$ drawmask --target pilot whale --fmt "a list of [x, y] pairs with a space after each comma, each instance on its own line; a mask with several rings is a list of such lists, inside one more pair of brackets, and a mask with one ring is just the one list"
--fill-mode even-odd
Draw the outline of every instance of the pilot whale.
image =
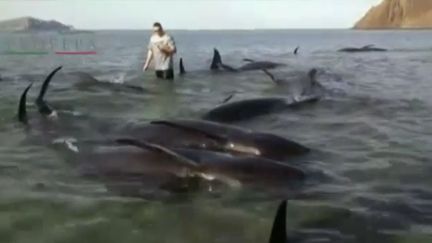
[[374, 47], [374, 45], [367, 45], [359, 48], [354, 47], [350, 47], [344, 48], [337, 50], [340, 52], [347, 52], [351, 53], [358, 52], [383, 52], [387, 51], [387, 49]]
[[[290, 108], [295, 108], [307, 104], [315, 103], [320, 99], [323, 88], [321, 84], [316, 81], [316, 69], [312, 69], [308, 74], [309, 80], [302, 80], [299, 86], [301, 86], [296, 94], [287, 95], [287, 97], [276, 97], [258, 98], [241, 100], [223, 104], [205, 113], [202, 117], [203, 119], [211, 121], [228, 123], [237, 122], [254, 118], [260, 116], [283, 110]], [[265, 69], [263, 71], [267, 73], [274, 82], [279, 85], [287, 85], [289, 81], [277, 78]]]
[[273, 188], [279, 186], [287, 187], [294, 181], [302, 181], [305, 177], [305, 173], [300, 169], [290, 165], [277, 161], [255, 156], [234, 156], [230, 154], [205, 150], [200, 150], [185, 148], [174, 148], [173, 151], [201, 164], [201, 172], [207, 175], [207, 178], [218, 180], [232, 186], [238, 185], [252, 187], [262, 187], [267, 186]]
[[224, 70], [232, 72], [248, 71], [252, 70], [271, 69], [281, 66], [283, 66], [286, 64], [267, 61], [258, 61], [250, 59], [243, 59], [244, 61], [248, 63], [241, 66], [237, 68], [227, 65], [222, 62], [222, 59], [220, 53], [215, 47], [212, 62], [210, 66], [210, 70]]
[[258, 188], [280, 186], [285, 188], [303, 180], [306, 174], [300, 169], [280, 162], [254, 156], [246, 157], [238, 157], [220, 153], [186, 148], [172, 148], [144, 141], [140, 141], [133, 138], [119, 138], [110, 142], [102, 143], [95, 146], [76, 144], [77, 150], [69, 151], [69, 161], [77, 167], [79, 173], [85, 177], [101, 179], [107, 182], [127, 183], [132, 182], [139, 183], [143, 190], [148, 190], [150, 194], [160, 189], [171, 191], [180, 190], [172, 183], [183, 181], [181, 185], [183, 190], [195, 190], [194, 186], [187, 184], [188, 180], [195, 179], [199, 180], [203, 183], [221, 183], [231, 188], [249, 187]]
[[112, 91], [119, 92], [120, 92], [143, 93], [147, 91], [142, 87], [134, 85], [122, 83], [118, 83], [106, 81], [99, 80], [87, 73], [83, 72], [77, 72], [71, 74], [79, 78], [79, 81], [74, 84], [75, 87], [81, 90], [87, 90], [97, 88], [107, 89]]
[[310, 149], [298, 143], [276, 135], [249, 130], [234, 126], [209, 121], [199, 120], [174, 119], [172, 120], [166, 120], [152, 121], [148, 124], [142, 124], [120, 127], [117, 132], [112, 136], [130, 136], [142, 141], [146, 141], [174, 148], [191, 148], [225, 152], [240, 155], [249, 155], [258, 156], [271, 159], [280, 160], [293, 156], [305, 154], [310, 151]]
[[202, 117], [205, 120], [216, 122], [230, 123], [243, 121], [248, 120], [253, 118], [287, 109], [292, 108], [298, 107], [302, 105], [314, 103], [320, 99], [317, 97], [303, 97], [295, 100], [281, 97], [269, 97], [267, 98], [260, 98], [248, 99], [236, 101], [221, 105], [205, 113]]
[[284, 78], [277, 77], [265, 69], [261, 70], [266, 74], [267, 74], [274, 83], [281, 86], [287, 87], [293, 96], [297, 97], [302, 96], [316, 95], [318, 96], [324, 91], [324, 87], [317, 80], [317, 75], [318, 71], [316, 68], [312, 68], [312, 69], [308, 71], [306, 79], [294, 80], [288, 80]]

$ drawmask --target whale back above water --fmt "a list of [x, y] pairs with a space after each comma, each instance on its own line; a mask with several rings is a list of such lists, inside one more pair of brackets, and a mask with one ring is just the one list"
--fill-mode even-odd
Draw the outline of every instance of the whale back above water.
[[199, 134], [200, 133], [208, 137], [211, 137], [217, 145], [216, 147], [220, 150], [233, 153], [246, 154], [265, 157], [266, 158], [280, 160], [292, 156], [301, 155], [309, 152], [310, 149], [302, 145], [279, 136], [271, 134], [258, 132], [224, 124], [209, 121], [197, 120], [178, 120], [155, 121], [151, 123], [179, 129], [187, 133], [190, 132]]
[[280, 109], [286, 106], [286, 101], [282, 98], [258, 98], [254, 99], [250, 99], [233, 102], [221, 105], [209, 111], [202, 116], [203, 119], [216, 122], [233, 122], [245, 120], [270, 113], [275, 110]]
[[280, 66], [284, 66], [286, 64], [274, 62], [268, 61], [257, 61], [250, 59], [245, 59], [243, 60], [249, 62], [237, 68], [235, 68], [222, 62], [222, 58], [218, 50], [215, 47], [212, 62], [210, 68], [210, 70], [223, 70], [232, 72], [247, 71], [255, 70], [268, 69], [273, 69]]
[[189, 149], [180, 148], [172, 150], [199, 163], [202, 167], [200, 171], [209, 176], [223, 181], [228, 178], [227, 183], [228, 184], [232, 181], [238, 181], [241, 185], [260, 186], [288, 186], [294, 181], [303, 180], [305, 176], [304, 172], [298, 168], [281, 162], [255, 156], [233, 156], [228, 154], [203, 150]]
[[337, 50], [340, 52], [383, 52], [387, 51], [387, 49], [374, 47], [374, 45], [368, 45], [358, 48], [354, 47], [350, 47], [344, 48]]

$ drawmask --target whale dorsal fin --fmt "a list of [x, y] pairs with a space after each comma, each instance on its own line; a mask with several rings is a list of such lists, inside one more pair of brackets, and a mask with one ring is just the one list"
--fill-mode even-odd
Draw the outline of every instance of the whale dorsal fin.
[[219, 64], [220, 66], [222, 64], [222, 60], [219, 52], [215, 47], [214, 49], [212, 62], [210, 68], [212, 70], [218, 70], [219, 68]]
[[271, 73], [266, 69], [260, 69], [271, 78], [271, 80], [277, 84], [279, 84], [279, 82], [272, 73]]
[[270, 237], [269, 243], [287, 243], [286, 221], [286, 211], [287, 201], [282, 201], [279, 206], [274, 220]]
[[149, 123], [153, 124], [157, 124], [164, 125], [176, 128], [195, 133], [203, 135], [217, 142], [226, 143], [228, 142], [228, 139], [226, 137], [212, 133], [207, 132], [200, 129], [185, 125], [177, 123], [177, 122], [170, 121], [164, 120], [160, 120], [156, 121], [152, 121]]
[[129, 145], [144, 149], [146, 149], [159, 153], [163, 154], [180, 162], [189, 168], [195, 168], [193, 169], [199, 168], [200, 164], [194, 161], [167, 148], [160, 145], [143, 141], [139, 141], [135, 139], [129, 138], [120, 138], [122, 139], [116, 139], [115, 142], [119, 143], [117, 144]]
[[234, 72], [238, 71], [238, 70], [228, 65], [223, 64], [221, 56], [219, 52], [216, 48], [214, 48], [214, 52], [212, 62], [210, 68], [210, 70], [218, 70], [221, 68], [222, 68], [228, 71]]
[[59, 66], [50, 73], [45, 80], [42, 85], [39, 95], [36, 100], [36, 104], [40, 113], [44, 115], [49, 115], [53, 113], [53, 109], [45, 102], [44, 97], [46, 93], [49, 86], [50, 82], [55, 74], [63, 67], [61, 66]]
[[300, 47], [298, 45], [294, 50], [293, 54], [296, 55], [298, 54], [298, 51]]
[[28, 123], [27, 110], [26, 108], [27, 94], [30, 88], [32, 87], [33, 83], [30, 83], [26, 88], [22, 94], [20, 98], [18, 110], [18, 119], [20, 123], [26, 124]]
[[231, 91], [231, 94], [221, 102], [221, 104], [225, 104], [226, 103], [232, 99], [236, 93], [234, 90], [232, 93]]
[[180, 58], [179, 65], [180, 74], [185, 74], [186, 73], [183, 62], [183, 58]]

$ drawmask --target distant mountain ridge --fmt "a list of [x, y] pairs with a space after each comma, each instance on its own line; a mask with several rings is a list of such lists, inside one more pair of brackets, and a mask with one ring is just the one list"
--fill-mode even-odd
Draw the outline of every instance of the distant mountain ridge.
[[406, 29], [415, 28], [432, 28], [432, 0], [383, 0], [380, 4], [370, 9], [363, 18], [356, 23], [354, 27], [356, 29], [381, 29], [402, 28]]
[[31, 17], [23, 17], [2, 21], [0, 21], [0, 31], [13, 31], [11, 32], [18, 31], [70, 31], [74, 30], [74, 26], [66, 25], [54, 20], [47, 21]]

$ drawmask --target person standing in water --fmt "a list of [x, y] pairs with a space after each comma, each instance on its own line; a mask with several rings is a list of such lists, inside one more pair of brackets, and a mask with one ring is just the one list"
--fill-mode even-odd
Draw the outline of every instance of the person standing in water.
[[152, 60], [154, 61], [154, 65], [156, 77], [170, 80], [174, 79], [173, 62], [173, 57], [176, 52], [176, 48], [175, 43], [173, 38], [164, 31], [162, 25], [157, 22], [153, 24], [153, 33], [150, 39], [148, 46], [148, 50], [147, 57], [145, 63], [143, 67], [143, 71], [147, 70]]

